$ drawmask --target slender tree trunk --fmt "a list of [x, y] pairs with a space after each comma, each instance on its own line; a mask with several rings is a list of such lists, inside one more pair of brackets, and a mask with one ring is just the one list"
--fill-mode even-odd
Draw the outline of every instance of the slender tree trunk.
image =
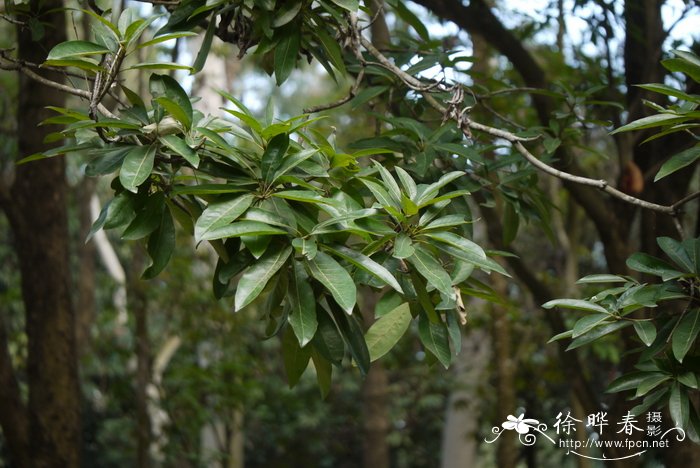
[[136, 375], [136, 401], [137, 423], [137, 468], [149, 468], [152, 464], [150, 451], [152, 440], [152, 427], [149, 409], [148, 389], [151, 382], [151, 347], [148, 323], [148, 300], [145, 288], [145, 284], [139, 277], [143, 268], [143, 253], [140, 246], [135, 246], [128, 282], [128, 293], [129, 309], [132, 311], [135, 323], [135, 339], [137, 364]]
[[[496, 362], [498, 406], [498, 421], [506, 421], [508, 415], [512, 414], [516, 407], [515, 382], [515, 368], [512, 355], [511, 336], [511, 326], [507, 307], [495, 304], [492, 306], [493, 318], [493, 328], [492, 339], [494, 350], [494, 358]], [[516, 466], [518, 455], [514, 431], [505, 431], [499, 439], [496, 456], [498, 466], [507, 467], [512, 467]], [[507, 297], [507, 283], [500, 275], [493, 275], [492, 284], [495, 291], [503, 297]]]
[[79, 355], [84, 355], [89, 346], [90, 331], [95, 317], [96, 304], [95, 295], [96, 286], [95, 281], [96, 249], [94, 242], [84, 243], [92, 224], [91, 201], [95, 192], [96, 178], [85, 178], [74, 191], [79, 212], [80, 230], [76, 244], [78, 253], [79, 263], [77, 281], [76, 332], [76, 344]]
[[489, 336], [484, 330], [475, 329], [464, 335], [462, 353], [457, 358], [452, 368], [453, 376], [452, 390], [448, 400], [442, 438], [441, 461], [441, 468], [471, 468], [479, 465], [477, 457], [478, 441], [476, 436], [478, 432], [481, 413], [480, 408], [480, 397], [481, 383], [486, 381], [485, 375], [491, 363], [491, 341]]
[[[363, 468], [389, 468], [390, 464], [389, 448], [387, 442], [387, 438], [390, 426], [389, 422], [387, 401], [388, 391], [388, 377], [382, 361], [375, 361], [371, 365], [368, 373], [362, 385], [363, 419], [364, 428], [363, 451]], [[366, 328], [374, 322], [374, 311], [380, 295], [369, 288], [362, 288], [362, 312]]]
[[[6, 209], [13, 230], [22, 280], [22, 293], [25, 305], [28, 346], [27, 368], [29, 456], [33, 467], [76, 467], [80, 465], [81, 442], [80, 394], [75, 335], [75, 320], [71, 300], [65, 170], [63, 159], [56, 159], [18, 166], [11, 190], [11, 202]], [[25, 76], [19, 75], [18, 138], [19, 156], [23, 157], [45, 150], [44, 137], [55, 129], [50, 126], [36, 126], [48, 115], [45, 106], [63, 106], [63, 95], [55, 90], [28, 80]], [[41, 63], [49, 49], [65, 39], [65, 15], [60, 1], [52, 0], [41, 2], [34, 0], [29, 3], [33, 15], [48, 25], [40, 44], [34, 41], [29, 28], [18, 27], [18, 58], [27, 62]], [[21, 462], [25, 457], [10, 446], [16, 460]], [[18, 428], [4, 427], [5, 434], [22, 428], [21, 422]]]

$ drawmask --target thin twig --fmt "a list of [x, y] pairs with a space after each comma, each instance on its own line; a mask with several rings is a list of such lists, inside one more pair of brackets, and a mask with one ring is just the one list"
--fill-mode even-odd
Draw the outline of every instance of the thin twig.
[[697, 198], [700, 198], [700, 191], [693, 193], [685, 197], [671, 205], [672, 208], [677, 211], [681, 206]]
[[[678, 207], [689, 200], [684, 199], [676, 204], [668, 206], [654, 203], [631, 196], [609, 185], [608, 181], [575, 175], [557, 169], [536, 158], [522, 143], [534, 139], [520, 137], [509, 131], [495, 128], [464, 118], [460, 114], [458, 123], [468, 137], [470, 129], [480, 131], [509, 141], [514, 147], [527, 161], [540, 170], [555, 177], [578, 184], [597, 188], [622, 201], [646, 209], [670, 215], [676, 220], [676, 228], [680, 228], [680, 223], [677, 219]], [[405, 83], [419, 89], [423, 87], [422, 82], [399, 68], [378, 50], [364, 37], [360, 35], [359, 40], [362, 46], [377, 60]], [[422, 92], [428, 104], [443, 115], [448, 114], [448, 109], [439, 102], [429, 92]], [[453, 120], [457, 120], [453, 112], [450, 116]], [[441, 91], [449, 91], [442, 86]], [[700, 195], [693, 195], [691, 199], [696, 197]], [[681, 235], [683, 230], [679, 229]]]
[[332, 103], [315, 106], [310, 107], [303, 110], [303, 113], [307, 113], [309, 114], [331, 109], [339, 107], [348, 102], [357, 95], [357, 92], [362, 81], [364, 77], [364, 68], [362, 68], [358, 74], [354, 84], [349, 91], [347, 95], [337, 101]]
[[[78, 89], [50, 80], [39, 75], [27, 67], [17, 63], [9, 64], [0, 64], [0, 69], [20, 71], [33, 80], [63, 92], [77, 96], [87, 100], [90, 100], [92, 96], [91, 92], [86, 90]], [[117, 119], [118, 117], [114, 114], [102, 104], [98, 104], [97, 109], [101, 114], [109, 118]]]

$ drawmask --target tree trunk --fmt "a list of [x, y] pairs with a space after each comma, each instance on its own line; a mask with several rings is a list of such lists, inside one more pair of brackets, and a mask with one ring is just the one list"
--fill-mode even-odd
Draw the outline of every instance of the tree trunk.
[[150, 452], [152, 440], [152, 428], [149, 407], [148, 389], [151, 382], [151, 347], [148, 324], [148, 299], [145, 289], [146, 285], [139, 277], [142, 271], [144, 263], [144, 256], [141, 246], [135, 246], [129, 274], [127, 287], [129, 308], [133, 314], [135, 325], [135, 350], [137, 362], [135, 389], [137, 425], [137, 468], [147, 468], [151, 466], [151, 456]]
[[[368, 373], [362, 385], [363, 419], [364, 428], [363, 451], [363, 468], [389, 468], [390, 464], [389, 448], [387, 442], [387, 438], [390, 426], [387, 406], [388, 384], [388, 377], [382, 361], [375, 361], [371, 365]], [[362, 288], [362, 312], [366, 328], [374, 322], [374, 310], [379, 297], [377, 293], [368, 288]]]
[[84, 242], [91, 228], [93, 220], [91, 210], [91, 200], [95, 193], [96, 179], [92, 178], [85, 178], [74, 191], [76, 205], [78, 206], [80, 226], [80, 230], [76, 245], [79, 261], [77, 283], [76, 324], [76, 344], [79, 356], [85, 355], [89, 346], [90, 332], [95, 316], [96, 305], [95, 292], [96, 288], [95, 281], [96, 249], [94, 242]]
[[[62, 158], [17, 166], [10, 201], [5, 205], [14, 235], [22, 280], [22, 293], [25, 305], [28, 346], [27, 368], [29, 456], [34, 467], [76, 467], [80, 465], [81, 441], [80, 394], [75, 335], [75, 320], [71, 300], [65, 168]], [[18, 138], [19, 158], [48, 149], [43, 143], [46, 135], [55, 130], [52, 126], [36, 126], [49, 115], [46, 106], [64, 106], [63, 94], [19, 75]], [[39, 64], [44, 60], [46, 51], [66, 39], [64, 14], [61, 1], [51, 0], [40, 2], [36, 0], [29, 3], [32, 15], [51, 27], [46, 28], [40, 45], [34, 41], [29, 28], [18, 27], [18, 59]], [[14, 459], [20, 461], [25, 458], [14, 447], [10, 447]], [[14, 427], [4, 427], [5, 434], [19, 429]]]
[[481, 414], [480, 409], [481, 402], [480, 397], [481, 383], [486, 381], [485, 375], [491, 363], [491, 341], [487, 333], [479, 329], [473, 329], [463, 336], [463, 349], [453, 365], [452, 370], [454, 378], [446, 410], [445, 424], [443, 429], [441, 455], [441, 468], [470, 468], [479, 465], [477, 457], [479, 423]]

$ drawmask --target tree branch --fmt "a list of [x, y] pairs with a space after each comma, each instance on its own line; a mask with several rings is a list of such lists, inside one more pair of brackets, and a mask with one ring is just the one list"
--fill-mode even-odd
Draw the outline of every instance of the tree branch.
[[[91, 100], [93, 94], [87, 90], [77, 89], [61, 83], [56, 82], [41, 76], [36, 73], [27, 66], [18, 62], [12, 62], [10, 63], [0, 63], [0, 69], [12, 71], [19, 71], [31, 79], [46, 86], [53, 88], [62, 92], [80, 97], [87, 100]], [[117, 119], [118, 117], [114, 114], [102, 104], [97, 104], [97, 110], [103, 115], [109, 118]]]
[[[677, 211], [674, 205], [667, 206], [654, 203], [631, 196], [611, 186], [604, 179], [596, 179], [575, 175], [555, 168], [536, 158], [522, 143], [533, 139], [520, 137], [511, 132], [481, 124], [464, 117], [464, 113], [451, 111], [439, 102], [425, 89], [425, 85], [418, 79], [400, 69], [378, 50], [365, 38], [361, 36], [360, 42], [382, 65], [393, 73], [411, 88], [421, 92], [428, 103], [436, 110], [444, 116], [453, 120], [466, 132], [470, 130], [477, 130], [508, 141], [530, 163], [541, 171], [558, 178], [576, 184], [597, 188], [622, 201], [643, 208], [676, 217]], [[438, 87], [438, 91], [450, 91], [443, 87]]]

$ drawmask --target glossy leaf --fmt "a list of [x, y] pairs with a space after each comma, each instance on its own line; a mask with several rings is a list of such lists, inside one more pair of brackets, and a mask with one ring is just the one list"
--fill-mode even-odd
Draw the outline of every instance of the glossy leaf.
[[238, 221], [231, 224], [225, 225], [211, 230], [203, 234], [200, 240], [213, 240], [227, 238], [246, 236], [277, 235], [286, 235], [287, 231], [280, 229], [258, 221]]
[[700, 157], [700, 145], [695, 146], [687, 149], [669, 158], [660, 168], [654, 179], [655, 182], [696, 162]]
[[156, 150], [156, 145], [151, 145], [147, 146], [136, 146], [127, 153], [121, 167], [119, 177], [121, 183], [124, 188], [132, 192], [136, 193], [139, 187], [150, 175], [153, 169]]
[[449, 346], [447, 331], [445, 325], [441, 322], [434, 323], [428, 319], [426, 315], [420, 314], [418, 322], [419, 338], [427, 350], [431, 352], [445, 368], [448, 368], [451, 361], [451, 354]]
[[675, 358], [682, 363], [685, 356], [695, 343], [700, 331], [700, 309], [693, 309], [686, 312], [678, 324], [672, 336], [672, 350]]
[[156, 231], [151, 234], [148, 240], [147, 249], [152, 262], [142, 275], [144, 279], [154, 278], [167, 266], [174, 251], [176, 238], [175, 229], [173, 218], [169, 210], [165, 209], [159, 226]]
[[307, 260], [307, 264], [313, 277], [321, 283], [331, 294], [340, 307], [347, 313], [351, 314], [356, 303], [356, 298], [357, 292], [355, 284], [348, 272], [337, 262], [331, 256], [319, 251], [313, 260]]
[[297, 57], [299, 50], [301, 37], [298, 29], [289, 26], [285, 31], [285, 35], [281, 38], [274, 51], [274, 69], [276, 82], [279, 87], [289, 76], [296, 65]]
[[396, 237], [394, 243], [393, 253], [392, 255], [396, 258], [400, 259], [404, 259], [409, 257], [414, 254], [415, 250], [413, 246], [412, 242], [409, 236], [404, 233], [399, 233]]
[[254, 194], [245, 194], [232, 199], [209, 204], [198, 219], [195, 225], [195, 240], [198, 242], [203, 239], [212, 231], [231, 223], [244, 213], [252, 204], [255, 198]]
[[84, 56], [105, 54], [111, 52], [109, 49], [99, 44], [87, 41], [79, 40], [61, 42], [51, 49], [46, 59], [49, 60], [60, 60]]
[[636, 332], [642, 342], [647, 346], [651, 346], [655, 339], [657, 334], [656, 328], [651, 321], [634, 321], [634, 327]]
[[291, 329], [287, 328], [282, 337], [282, 348], [283, 360], [289, 386], [291, 389], [295, 386], [308, 366], [311, 356], [311, 352], [309, 348], [304, 348], [300, 346]]
[[609, 312], [603, 307], [589, 301], [574, 299], [555, 299], [557, 300], [552, 300], [542, 305], [543, 308], [550, 309], [555, 307], [581, 310], [609, 314]]
[[352, 249], [342, 246], [337, 245], [332, 247], [327, 246], [326, 249], [333, 254], [342, 258], [350, 263], [372, 275], [393, 288], [398, 292], [403, 294], [403, 290], [394, 276], [386, 268], [369, 257]]
[[370, 327], [365, 336], [366, 341], [370, 356], [370, 361], [375, 361], [390, 351], [405, 333], [412, 321], [412, 317], [408, 303], [404, 303], [382, 316]]
[[428, 282], [432, 286], [447, 297], [451, 297], [455, 294], [452, 288], [452, 281], [449, 275], [442, 266], [439, 261], [422, 248], [416, 247], [414, 253], [407, 259]]
[[270, 140], [261, 159], [261, 172], [263, 180], [267, 183], [271, 182], [275, 173], [282, 163], [285, 154], [289, 146], [289, 136], [285, 133], [281, 133]]
[[576, 338], [581, 335], [586, 333], [591, 330], [610, 321], [612, 317], [607, 313], [598, 314], [588, 315], [581, 318], [576, 322], [573, 328], [572, 338]]
[[285, 247], [270, 250], [259, 260], [246, 269], [238, 283], [235, 295], [235, 310], [237, 311], [249, 304], [258, 297], [269, 281], [285, 264], [292, 251], [292, 247]]
[[316, 316], [316, 300], [312, 289], [310, 285], [308, 276], [303, 265], [297, 261], [293, 261], [293, 275], [288, 294], [289, 301], [291, 305], [291, 309], [288, 318], [288, 320], [299, 342], [300, 346], [305, 347], [311, 340], [316, 332], [318, 326], [318, 322]]
[[166, 135], [160, 137], [160, 141], [177, 154], [181, 156], [195, 168], [198, 168], [200, 160], [199, 155], [181, 138], [175, 135]]
[[687, 392], [681, 387], [679, 383], [674, 383], [672, 387], [669, 399], [669, 411], [675, 427], [686, 428], [688, 423], [690, 410], [690, 404]]

